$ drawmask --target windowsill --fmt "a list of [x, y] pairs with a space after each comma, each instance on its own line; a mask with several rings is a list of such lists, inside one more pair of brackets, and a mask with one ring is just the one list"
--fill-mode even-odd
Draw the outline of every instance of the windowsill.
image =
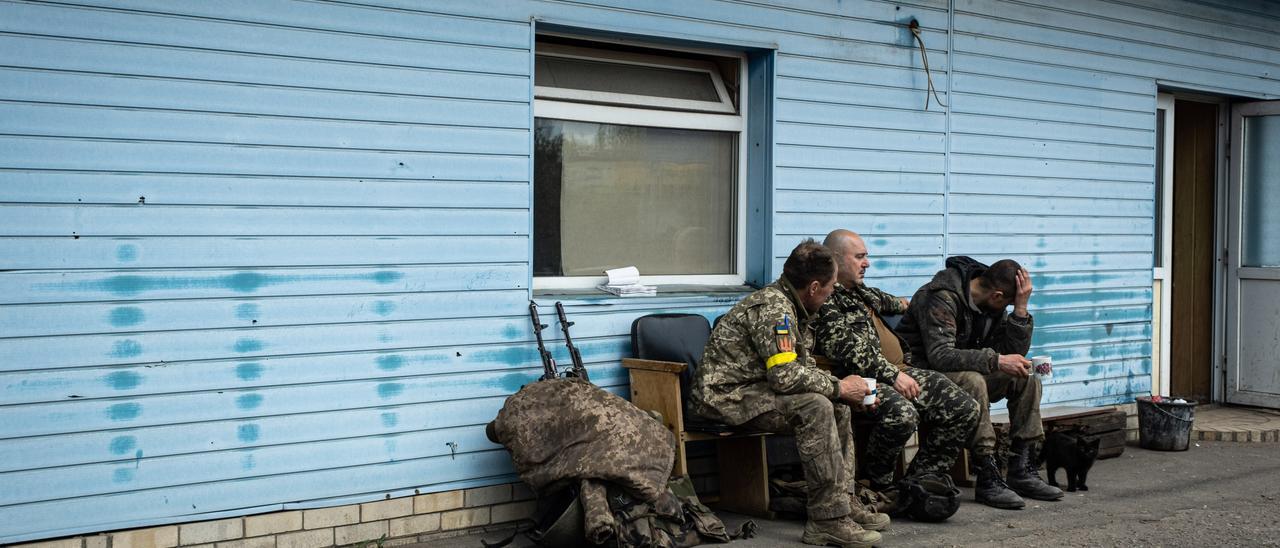
[[657, 294], [650, 296], [619, 297], [594, 288], [562, 289], [534, 289], [533, 299], [540, 304], [558, 301], [572, 301], [583, 304], [611, 305], [629, 303], [652, 303], [656, 301], [673, 301], [685, 303], [703, 301], [714, 304], [733, 304], [756, 289], [746, 285], [723, 286], [719, 285], [670, 284], [657, 286]]

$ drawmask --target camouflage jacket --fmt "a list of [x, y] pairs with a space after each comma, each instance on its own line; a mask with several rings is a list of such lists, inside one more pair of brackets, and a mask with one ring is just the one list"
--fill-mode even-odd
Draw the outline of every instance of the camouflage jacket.
[[999, 354], [1025, 354], [1030, 347], [1034, 321], [1030, 314], [1025, 318], [1007, 315], [1004, 311], [988, 313], [973, 310], [969, 305], [969, 281], [986, 269], [986, 265], [964, 256], [947, 258], [945, 269], [937, 273], [932, 280], [917, 291], [896, 331], [907, 343], [915, 366], [944, 372], [971, 371], [988, 374], [996, 370]]
[[[906, 309], [901, 300], [881, 290], [863, 285], [847, 287], [838, 284], [831, 297], [820, 309], [815, 320], [818, 353], [836, 362], [833, 372], [838, 376], [853, 375], [874, 377], [881, 383], [892, 385], [900, 370], [885, 358], [881, 348], [881, 341], [872, 319], [872, 311], [881, 316], [903, 314]], [[905, 353], [908, 348], [905, 342], [900, 342]], [[912, 362], [908, 353], [905, 357], [907, 364]]]
[[665, 493], [675, 457], [675, 439], [663, 424], [627, 401], [584, 380], [557, 378], [530, 383], [508, 398], [494, 420], [485, 429], [489, 439], [508, 448], [518, 476], [539, 495], [554, 493], [563, 488], [576, 485], [583, 479], [612, 483], [624, 488], [643, 501], [654, 502]]
[[723, 316], [711, 333], [700, 365], [693, 376], [690, 394], [690, 411], [703, 418], [731, 425], [739, 425], [776, 408], [775, 394], [817, 393], [834, 400], [839, 396], [838, 379], [817, 367], [811, 356], [814, 340], [808, 312], [800, 305], [794, 290], [783, 277], [777, 281], [747, 296]]

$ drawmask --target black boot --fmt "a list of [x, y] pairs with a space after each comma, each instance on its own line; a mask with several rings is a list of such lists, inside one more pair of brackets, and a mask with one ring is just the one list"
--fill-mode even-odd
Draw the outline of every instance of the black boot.
[[1011, 452], [1008, 463], [1008, 486], [1024, 497], [1045, 501], [1054, 501], [1059, 500], [1065, 495], [1060, 489], [1045, 483], [1038, 473], [1038, 466], [1031, 463], [1029, 457], [1030, 449], [1029, 444], [1022, 440], [1015, 440], [1011, 447]]
[[1022, 509], [1026, 504], [1021, 497], [1007, 486], [1001, 477], [994, 456], [990, 455], [976, 455], [977, 477], [977, 484], [975, 488], [975, 497], [977, 501], [996, 508], [1009, 509]]

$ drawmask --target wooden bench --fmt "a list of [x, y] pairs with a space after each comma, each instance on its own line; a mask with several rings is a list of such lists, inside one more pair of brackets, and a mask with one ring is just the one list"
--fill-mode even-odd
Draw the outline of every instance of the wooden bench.
[[775, 516], [769, 509], [768, 471], [765, 438], [769, 434], [728, 432], [714, 433], [691, 431], [686, 428], [680, 377], [686, 367], [685, 363], [624, 358], [621, 365], [629, 371], [631, 402], [641, 409], [655, 411], [661, 414], [664, 424], [673, 434], [676, 440], [676, 455], [672, 476], [688, 475], [686, 443], [710, 440], [716, 442], [720, 495], [715, 505], [718, 509], [771, 519]]

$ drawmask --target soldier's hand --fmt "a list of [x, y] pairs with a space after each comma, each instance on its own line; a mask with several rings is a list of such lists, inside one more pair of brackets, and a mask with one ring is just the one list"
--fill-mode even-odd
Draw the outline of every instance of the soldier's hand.
[[920, 388], [917, 382], [910, 376], [904, 373], [900, 372], [895, 379], [894, 385], [894, 389], [909, 400], [913, 400], [917, 398], [920, 393]]
[[1016, 275], [1017, 291], [1013, 300], [1015, 314], [1022, 316], [1026, 316], [1029, 299], [1033, 291], [1033, 285], [1028, 270], [1022, 269]]
[[998, 362], [998, 369], [1011, 376], [1025, 378], [1029, 376], [1031, 368], [1031, 362], [1022, 355], [1012, 354], [999, 355]]
[[840, 399], [849, 403], [860, 405], [864, 396], [869, 392], [866, 383], [863, 378], [857, 375], [851, 375], [844, 378], [839, 381]]

